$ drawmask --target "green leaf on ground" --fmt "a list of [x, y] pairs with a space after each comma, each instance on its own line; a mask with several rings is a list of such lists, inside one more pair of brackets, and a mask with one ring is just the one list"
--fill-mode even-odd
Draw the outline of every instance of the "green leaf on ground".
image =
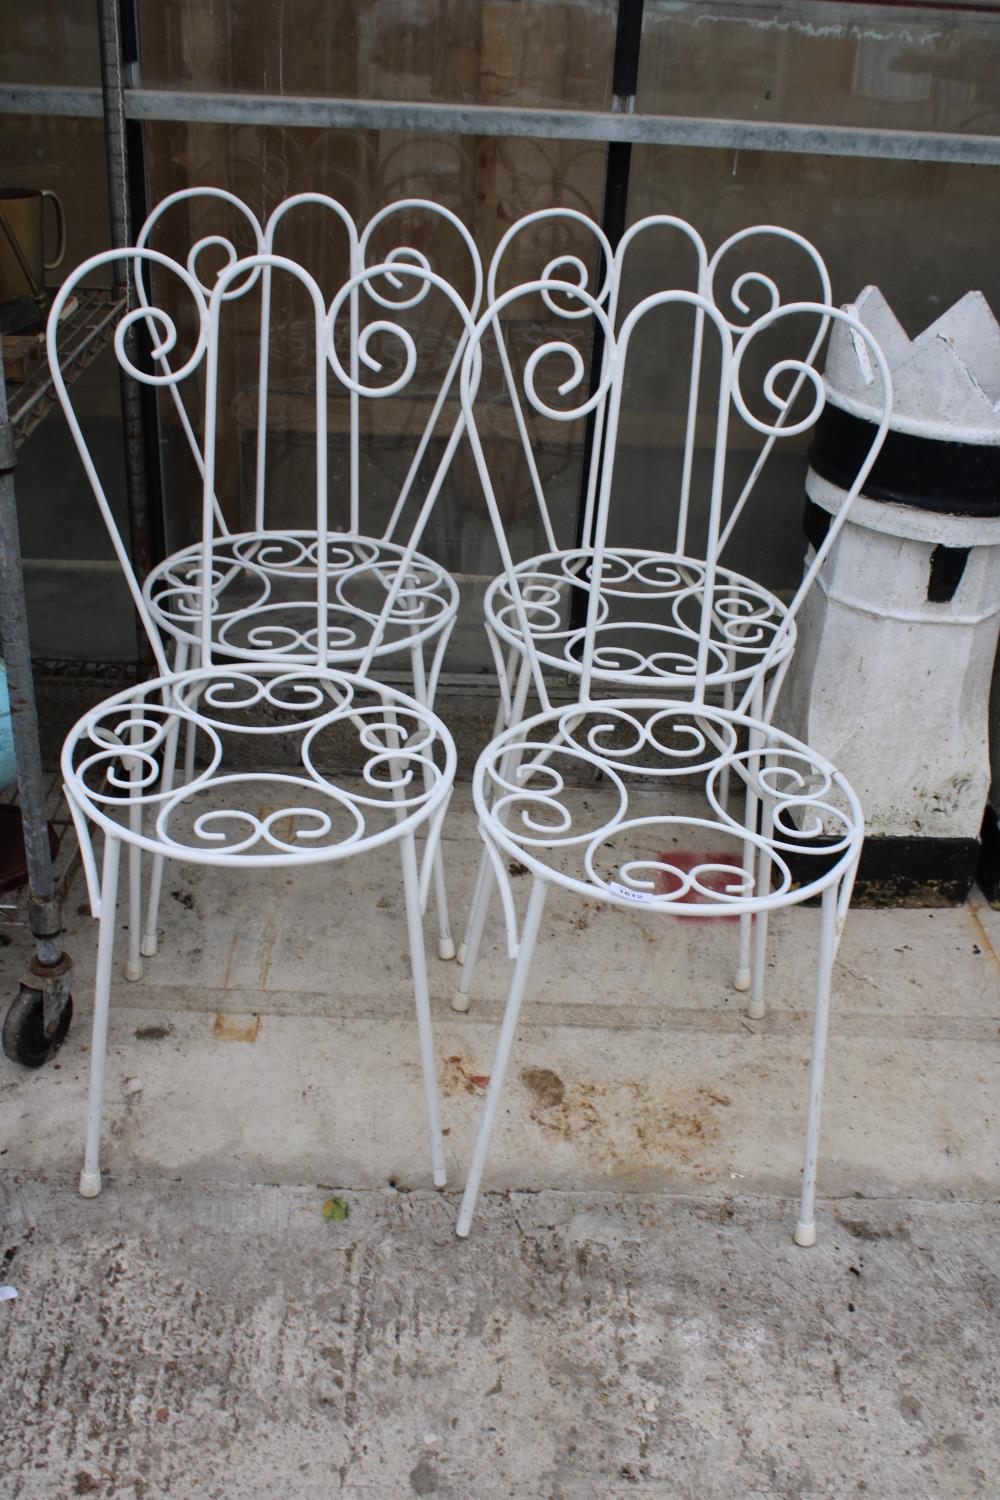
[[322, 1209], [322, 1216], [329, 1222], [341, 1222], [347, 1219], [349, 1214], [349, 1208], [347, 1202], [339, 1197], [331, 1197], [324, 1202]]

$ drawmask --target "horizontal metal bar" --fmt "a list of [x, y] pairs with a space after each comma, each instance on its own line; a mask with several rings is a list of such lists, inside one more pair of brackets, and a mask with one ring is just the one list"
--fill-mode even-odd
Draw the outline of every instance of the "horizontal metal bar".
[[81, 87], [65, 88], [37, 85], [17, 85], [5, 83], [0, 85], [0, 113], [85, 118], [100, 118], [103, 114], [102, 91], [98, 88]]
[[[126, 115], [135, 120], [363, 130], [631, 143], [641, 145], [738, 150], [974, 165], [1000, 165], [1000, 136], [642, 114], [336, 99], [249, 94], [137, 89], [125, 92]], [[98, 89], [61, 89], [7, 84], [0, 86], [0, 113], [41, 114], [95, 118], [101, 115], [101, 95]]]

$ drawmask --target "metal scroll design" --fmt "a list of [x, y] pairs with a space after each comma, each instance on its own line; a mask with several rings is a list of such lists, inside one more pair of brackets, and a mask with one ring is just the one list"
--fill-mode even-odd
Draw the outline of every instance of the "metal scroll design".
[[[671, 685], [687, 688], [696, 673], [702, 604], [705, 596], [705, 567], [698, 560], [632, 549], [612, 549], [604, 553], [595, 631], [594, 678], [607, 682]], [[517, 578], [536, 648], [547, 667], [578, 674], [586, 628], [568, 623], [574, 616], [568, 605], [574, 588], [585, 597], [592, 585], [593, 555], [588, 549], [576, 549], [529, 560], [517, 567]], [[719, 566], [710, 622], [708, 680], [737, 682], [746, 677], [771, 650], [785, 613], [780, 601], [750, 579]], [[521, 645], [513, 594], [508, 579], [502, 574], [488, 590], [484, 605], [490, 625], [508, 645]]]
[[[315, 603], [319, 542], [315, 532], [255, 533], [230, 535], [215, 544], [210, 590], [213, 640], [226, 657], [244, 660], [316, 660], [318, 642]], [[325, 552], [328, 594], [326, 634], [329, 661], [346, 662], [359, 659], [379, 630], [378, 651], [412, 649], [445, 627], [458, 605], [457, 586], [443, 569], [418, 553], [407, 564], [403, 547], [366, 537], [333, 532], [327, 538]], [[172, 557], [151, 575], [146, 587], [153, 608], [177, 637], [197, 645], [201, 614], [201, 555], [196, 546]], [[386, 598], [400, 570], [404, 573], [388, 616], [381, 618]]]
[[[178, 281], [190, 297], [195, 333], [191, 350], [176, 370], [170, 367], [170, 357], [179, 348], [180, 336], [177, 316], [163, 305], [149, 303], [127, 310], [116, 325], [112, 343], [121, 369], [140, 384], [156, 388], [174, 388], [204, 365], [210, 342], [210, 318], [208, 304], [198, 280], [189, 270], [157, 251], [137, 248], [103, 252], [82, 263], [64, 282], [55, 296], [47, 326], [47, 350], [55, 390], [134, 602], [161, 672], [169, 670], [160, 629], [149, 609], [133, 569], [131, 560], [61, 371], [60, 326], [66, 304], [77, 286], [85, 279], [118, 261], [128, 261], [137, 270], [142, 265], [154, 267]], [[150, 334], [153, 369], [144, 368], [133, 359], [133, 331], [141, 322]]]
[[827, 267], [817, 248], [796, 232], [774, 225], [758, 225], [736, 232], [717, 249], [706, 268], [706, 294], [727, 320], [730, 329], [737, 338], [755, 328], [762, 314], [752, 312], [754, 301], [762, 296], [767, 304], [765, 315], [788, 305], [774, 276], [761, 269], [742, 271], [723, 294], [718, 284], [721, 268], [732, 252], [763, 239], [801, 251], [806, 267], [815, 272], [819, 287], [815, 328], [805, 353], [798, 361], [796, 373], [773, 430], [765, 433], [765, 440], [731, 509], [720, 537], [720, 551], [725, 548], [745, 509], [787, 417], [794, 409], [804, 382], [815, 372], [815, 365], [830, 325], [828, 308], [832, 302], [832, 287]]
[[[620, 701], [567, 709], [500, 738], [486, 758], [476, 800], [491, 806], [481, 817], [487, 839], [588, 891], [666, 909], [692, 903], [706, 909], [777, 904], [794, 886], [824, 879], [832, 866], [855, 855], [862, 837], [861, 811], [845, 783], [821, 756], [774, 730], [754, 725], [765, 736], [762, 745], [740, 749], [740, 731], [748, 723], [695, 706]], [[766, 810], [760, 830], [751, 830], [729, 812], [719, 786], [727, 773], [738, 778]], [[683, 858], [671, 858], [671, 845], [687, 850]]]
[[[746, 424], [769, 438], [785, 438], [802, 434], [814, 426], [826, 403], [826, 392], [822, 376], [807, 359], [783, 358], [768, 366], [759, 387], [774, 416], [767, 417], [750, 408], [745, 371], [748, 354], [759, 337], [782, 321], [802, 317], [846, 324], [856, 344], [865, 348], [869, 359], [873, 407], [878, 408], [877, 392], [881, 397], [881, 411], [878, 423], [872, 423], [872, 439], [850, 486], [820, 545], [815, 549], [773, 642], [772, 655], [765, 656], [745, 687], [741, 703], [748, 704], [778, 651], [785, 645], [800, 608], [837, 539], [884, 443], [892, 412], [893, 388], [889, 366], [879, 344], [850, 306], [839, 308], [815, 302], [788, 303], [762, 315], [741, 337], [733, 352], [730, 385], [732, 405]], [[772, 682], [764, 707], [764, 717], [769, 719], [781, 681], [778, 673]], [[806, 394], [806, 408], [803, 413], [799, 396]], [[719, 545], [724, 544], [726, 531], [722, 533]], [[781, 383], [788, 388], [782, 395]]]
[[[63, 766], [70, 798], [92, 818], [154, 851], [211, 863], [281, 856], [294, 863], [336, 857], [394, 836], [430, 816], [446, 800], [450, 773], [436, 718], [412, 701], [339, 673], [233, 671], [196, 672], [105, 703], [84, 717], [66, 744]], [[200, 764], [190, 779], [163, 774], [165, 757], [171, 766], [180, 730], [196, 734]], [[244, 770], [248, 761], [256, 767], [267, 741], [279, 738], [291, 769]], [[322, 767], [335, 753], [349, 759], [353, 777], [348, 781]]]

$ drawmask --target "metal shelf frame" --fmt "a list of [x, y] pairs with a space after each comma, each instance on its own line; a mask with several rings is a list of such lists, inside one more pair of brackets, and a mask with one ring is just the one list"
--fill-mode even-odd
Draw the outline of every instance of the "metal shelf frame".
[[[65, 1036], [72, 1013], [72, 960], [62, 947], [62, 903], [56, 886], [45, 806], [45, 791], [32, 668], [15, 487], [17, 448], [56, 405], [50, 369], [44, 360], [10, 399], [0, 357], [0, 632], [7, 672], [19, 802], [29, 888], [28, 909], [35, 954], [6, 1015], [3, 1030], [3, 1050], [15, 1060], [36, 1067], [55, 1051]], [[130, 244], [133, 177], [124, 104], [126, 61], [118, 0], [99, 0], [98, 15], [102, 81], [101, 97], [107, 162], [112, 245], [121, 248]], [[150, 561], [147, 454], [142, 395], [135, 382], [122, 376], [120, 384], [125, 440], [125, 474], [130, 537], [137, 572], [144, 576]], [[76, 380], [109, 342], [116, 318], [131, 302], [125, 265], [111, 289], [90, 289], [80, 294], [66, 330], [70, 352], [63, 375]], [[137, 364], [141, 354], [131, 334], [129, 355]]]

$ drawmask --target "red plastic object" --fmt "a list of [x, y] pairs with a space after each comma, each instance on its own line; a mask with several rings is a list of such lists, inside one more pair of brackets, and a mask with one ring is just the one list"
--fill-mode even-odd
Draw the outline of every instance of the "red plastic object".
[[[701, 865], [719, 865], [742, 871], [742, 863], [740, 855], [730, 850], [723, 852], [680, 850], [664, 851], [657, 856], [658, 860], [686, 874]], [[700, 885], [709, 890], [723, 892], [729, 883], [729, 877], [720, 869], [699, 876]], [[656, 875], [657, 894], [668, 894], [679, 889], [681, 884], [680, 879], [663, 870]], [[691, 888], [678, 898], [677, 904], [699, 904], [704, 899], [696, 888]], [[739, 918], [735, 916], [721, 918], [722, 920], [735, 921]]]

